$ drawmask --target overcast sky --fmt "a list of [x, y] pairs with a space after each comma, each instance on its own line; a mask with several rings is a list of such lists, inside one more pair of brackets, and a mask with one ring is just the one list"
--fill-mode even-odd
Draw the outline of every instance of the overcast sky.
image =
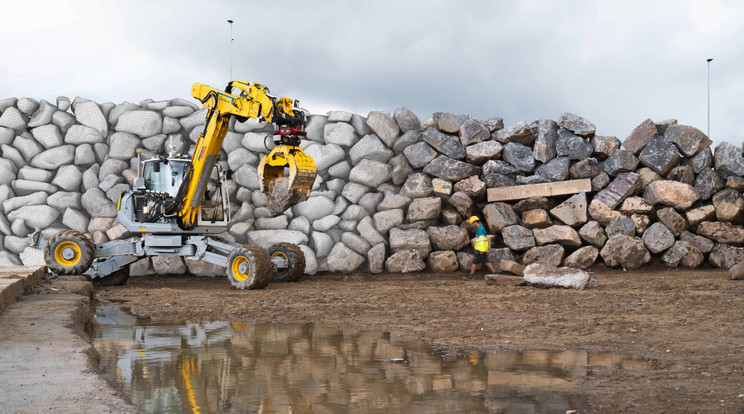
[[744, 2], [730, 1], [369, 1], [73, 1], [28, 1], [2, 0], [3, 23], [0, 27], [0, 98], [26, 96], [53, 101], [60, 95], [112, 102], [189, 98], [193, 81], [224, 88], [230, 73], [230, 26], [225, 19], [233, 19], [233, 78], [269, 85], [273, 94], [295, 98], [315, 114], [338, 109], [366, 115], [371, 109], [393, 111], [401, 105], [412, 109], [423, 122], [435, 111], [466, 113], [479, 118], [504, 117], [506, 125], [543, 118], [557, 119], [563, 111], [582, 115], [598, 127], [598, 134], [624, 137], [647, 117], [657, 120], [672, 118], [707, 131], [707, 58], [715, 58], [711, 65], [711, 138], [741, 145], [744, 128]]

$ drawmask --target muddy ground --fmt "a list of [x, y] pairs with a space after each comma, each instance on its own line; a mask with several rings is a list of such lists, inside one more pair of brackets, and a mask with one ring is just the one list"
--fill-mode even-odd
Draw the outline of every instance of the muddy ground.
[[725, 412], [744, 413], [744, 282], [729, 280], [725, 271], [718, 269], [667, 269], [663, 267], [646, 267], [638, 271], [626, 272], [599, 266], [592, 270], [599, 283], [599, 287], [583, 291], [526, 287], [487, 287], [483, 280], [465, 281], [460, 275], [422, 274], [409, 275], [319, 274], [294, 283], [272, 284], [264, 290], [242, 291], [231, 289], [227, 278], [201, 278], [186, 276], [156, 276], [133, 278], [123, 287], [98, 288], [97, 300], [119, 302], [137, 315], [194, 322], [210, 320], [292, 322], [321, 322], [344, 328], [351, 327], [362, 330], [389, 331], [410, 340], [423, 341], [455, 351], [473, 349], [489, 350], [570, 349], [617, 352], [648, 359], [650, 369], [624, 370], [600, 370], [580, 380], [580, 386], [589, 394], [593, 412]]

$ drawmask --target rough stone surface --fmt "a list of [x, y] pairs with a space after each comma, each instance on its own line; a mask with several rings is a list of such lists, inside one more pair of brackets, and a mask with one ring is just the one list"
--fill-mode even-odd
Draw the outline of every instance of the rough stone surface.
[[570, 161], [567, 157], [557, 157], [540, 166], [535, 170], [536, 174], [551, 182], [562, 181], [566, 180], [568, 178]]
[[435, 251], [430, 254], [427, 260], [429, 268], [434, 272], [439, 273], [451, 273], [457, 271], [459, 265], [455, 252], [451, 250], [444, 251]]
[[442, 227], [429, 227], [427, 231], [432, 247], [437, 250], [460, 250], [469, 244], [470, 240], [467, 232], [465, 229], [455, 225], [449, 225]]
[[664, 135], [668, 140], [670, 142], [676, 145], [681, 153], [686, 157], [690, 158], [694, 156], [701, 150], [710, 146], [713, 142], [704, 133], [695, 127], [682, 125], [672, 125], [665, 129]]
[[403, 209], [393, 209], [391, 210], [381, 211], [374, 214], [373, 217], [375, 228], [383, 235], [387, 234], [391, 229], [402, 224], [403, 222]]
[[417, 130], [421, 127], [421, 123], [419, 119], [412, 111], [405, 107], [398, 107], [395, 111], [393, 116], [401, 132], [405, 133], [413, 130]]
[[489, 233], [494, 234], [500, 232], [505, 227], [518, 224], [519, 218], [511, 205], [500, 202], [496, 202], [487, 205], [483, 210], [484, 217], [488, 227]]
[[534, 160], [532, 149], [521, 144], [510, 142], [503, 147], [502, 158], [517, 170], [525, 172], [530, 172], [534, 170], [535, 166], [535, 158]]
[[393, 143], [400, 133], [400, 129], [395, 119], [387, 113], [378, 111], [373, 111], [368, 114], [366, 122], [367, 126], [389, 147], [392, 147]]
[[572, 196], [562, 203], [549, 211], [551, 215], [565, 224], [573, 227], [581, 225], [587, 222], [587, 202], [586, 193], [580, 193]]
[[713, 154], [710, 147], [706, 147], [691, 158], [684, 158], [682, 161], [682, 165], [687, 165], [693, 168], [694, 173], [697, 174], [705, 168], [709, 168], [713, 166]]
[[611, 176], [616, 176], [621, 173], [630, 172], [635, 172], [640, 160], [629, 150], [616, 149], [604, 162], [604, 171]]
[[704, 168], [697, 176], [694, 181], [694, 190], [699, 196], [701, 200], [709, 200], [712, 196], [725, 187], [725, 182], [712, 168]]
[[563, 247], [557, 244], [550, 244], [552, 245], [538, 246], [530, 249], [522, 256], [522, 264], [526, 266], [533, 263], [543, 263], [555, 266], [560, 266], [564, 256], [565, 251]]
[[734, 280], [744, 280], [744, 262], [740, 262], [732, 266], [729, 270], [729, 279]]
[[420, 198], [414, 199], [408, 207], [407, 220], [410, 222], [421, 220], [437, 219], [441, 212], [441, 199], [438, 197], [429, 197], [427, 198]]
[[645, 245], [651, 253], [656, 254], [664, 251], [671, 247], [675, 242], [674, 234], [665, 226], [661, 223], [658, 222], [651, 225], [643, 234], [642, 239]]
[[522, 224], [529, 229], [539, 228], [543, 228], [548, 227], [553, 225], [552, 221], [548, 212], [542, 209], [536, 209], [532, 210], [527, 210], [522, 213]]
[[514, 287], [523, 286], [527, 284], [523, 277], [519, 276], [508, 275], [502, 274], [486, 274], [484, 277], [486, 284], [490, 286], [505, 287]]
[[602, 160], [607, 158], [616, 150], [620, 148], [621, 144], [620, 140], [616, 137], [612, 136], [594, 136], [591, 140], [591, 144], [593, 148], [593, 154], [597, 159]]
[[600, 254], [606, 265], [610, 267], [620, 267], [631, 270], [640, 268], [643, 264], [647, 263], [652, 259], [641, 238], [624, 235], [617, 235], [609, 238], [604, 247], [601, 249]]
[[365, 257], [353, 251], [342, 243], [336, 243], [327, 258], [328, 269], [332, 272], [337, 272], [348, 273], [355, 270], [365, 262]]
[[681, 210], [685, 210], [691, 207], [699, 198], [693, 187], [688, 184], [675, 181], [665, 180], [659, 180], [651, 183], [645, 189], [643, 197], [654, 204], [660, 204], [673, 207]]
[[572, 133], [565, 129], [562, 128], [558, 130], [559, 137], [556, 143], [556, 151], [558, 156], [565, 156], [572, 160], [580, 160], [588, 158], [593, 154], [593, 147], [586, 139]]
[[349, 177], [350, 180], [367, 186], [376, 187], [389, 180], [392, 172], [392, 166], [375, 160], [364, 159], [351, 170]]
[[529, 264], [525, 269], [523, 276], [526, 282], [533, 285], [545, 287], [556, 287], [576, 289], [581, 290], [585, 289], [589, 286], [590, 276], [587, 272], [581, 269], [566, 267], [558, 267], [540, 263]]
[[668, 141], [665, 137], [661, 136], [651, 141], [641, 152], [638, 158], [642, 164], [651, 169], [664, 176], [667, 175], [672, 168], [679, 164], [681, 158], [676, 146]]
[[695, 234], [688, 231], [684, 231], [679, 237], [680, 241], [684, 241], [689, 243], [696, 247], [701, 253], [706, 254], [710, 253], [713, 248], [715, 243], [709, 239]]
[[388, 272], [395, 273], [406, 273], [422, 271], [427, 268], [420, 254], [417, 250], [402, 250], [390, 256], [385, 262], [385, 267]]
[[712, 266], [722, 268], [729, 268], [736, 264], [744, 261], [744, 248], [732, 246], [727, 244], [716, 243], [714, 246], [709, 255], [709, 261]]
[[619, 174], [609, 185], [594, 196], [592, 203], [596, 201], [601, 202], [611, 209], [613, 209], [627, 197], [635, 195], [641, 188], [641, 183], [639, 175], [631, 172]]
[[537, 122], [537, 132], [533, 149], [535, 159], [543, 163], [545, 163], [556, 157], [557, 154], [555, 146], [558, 139], [558, 131], [559, 127], [556, 122], [548, 119], [542, 119]]
[[651, 119], [647, 119], [637, 126], [630, 134], [623, 143], [623, 147], [637, 155], [654, 139], [658, 137], [659, 133], [654, 123]]
[[367, 254], [367, 259], [370, 272], [375, 274], [384, 272], [385, 253], [386, 254], [385, 244], [379, 243], [371, 248]]
[[695, 247], [691, 244], [683, 241], [677, 241], [661, 258], [662, 262], [669, 267], [675, 268], [681, 265], [685, 267], [692, 268], [700, 266], [704, 260], [703, 254]]
[[490, 138], [490, 132], [478, 119], [469, 119], [463, 123], [463, 124], [459, 129], [459, 139], [463, 147], [473, 144], [481, 142]]
[[481, 165], [487, 161], [499, 158], [503, 150], [502, 144], [496, 141], [485, 141], [470, 145], [465, 147], [466, 153], [466, 161], [469, 163]]
[[524, 121], [520, 121], [517, 125], [497, 131], [494, 135], [497, 140], [505, 144], [512, 142], [531, 147], [535, 140], [535, 136], [529, 124]]
[[438, 112], [433, 114], [433, 120], [436, 128], [440, 131], [450, 134], [457, 134], [460, 128], [469, 118], [469, 116], [464, 114], [454, 114], [446, 112]]
[[467, 218], [477, 213], [472, 199], [466, 194], [462, 192], [455, 192], [448, 200], [449, 204], [453, 206], [460, 216]]
[[390, 229], [390, 235], [389, 239], [391, 250], [394, 252], [399, 252], [405, 250], [416, 250], [419, 254], [421, 258], [426, 258], [431, 251], [431, 244], [428, 236], [426, 232], [418, 229], [400, 230], [396, 228]]
[[744, 198], [742, 198], [741, 193], [733, 189], [727, 188], [715, 194], [712, 199], [713, 204], [715, 208], [716, 219], [720, 221], [741, 223], [744, 218]]
[[543, 229], [538, 228], [532, 229], [537, 245], [555, 244], [559, 244], [566, 247], [577, 247], [581, 246], [581, 241], [579, 235], [572, 227], [563, 225], [554, 225]]
[[726, 142], [725, 142], [718, 145], [715, 150], [714, 160], [715, 170], [724, 177], [735, 176], [744, 177], [744, 157], [742, 154], [742, 148], [736, 147]]
[[657, 211], [657, 217], [659, 221], [663, 224], [673, 233], [675, 237], [679, 237], [688, 227], [688, 224], [684, 217], [672, 208], [664, 208]]
[[513, 225], [502, 228], [501, 233], [504, 244], [511, 249], [517, 251], [523, 251], [535, 247], [536, 243], [535, 238], [532, 231], [525, 227], [518, 225]]
[[598, 247], [590, 246], [585, 246], [578, 249], [564, 259], [563, 266], [582, 269], [589, 269], [597, 260], [599, 253]]
[[667, 174], [666, 179], [670, 180], [679, 181], [688, 184], [693, 185], [695, 181], [695, 174], [692, 167], [688, 166], [681, 165], [674, 168]]
[[707, 238], [719, 243], [735, 245], [744, 245], [744, 227], [726, 222], [702, 222], [697, 226], [696, 233], [699, 235]]
[[455, 182], [471, 176], [480, 174], [480, 167], [475, 166], [467, 163], [450, 158], [444, 155], [440, 155], [426, 166], [423, 171], [427, 174], [443, 179]]
[[584, 137], [590, 137], [595, 134], [596, 128], [591, 122], [577, 115], [570, 113], [563, 113], [558, 122], [560, 126], [572, 132], [577, 135]]
[[464, 147], [460, 141], [456, 136], [445, 134], [433, 128], [428, 128], [423, 131], [422, 136], [423, 141], [428, 144], [439, 153], [457, 160], [462, 160], [466, 158], [466, 152]]
[[577, 162], [569, 168], [569, 175], [571, 179], [580, 179], [593, 178], [600, 174], [600, 165], [596, 158], [588, 158]]
[[429, 164], [432, 160], [436, 158], [438, 154], [430, 145], [425, 142], [419, 142], [409, 146], [402, 151], [404, 155], [411, 166], [418, 169], [422, 168]]

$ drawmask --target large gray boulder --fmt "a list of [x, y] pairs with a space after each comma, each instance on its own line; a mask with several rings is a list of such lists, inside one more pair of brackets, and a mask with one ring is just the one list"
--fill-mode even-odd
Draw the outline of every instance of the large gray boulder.
[[480, 174], [480, 167], [475, 166], [464, 162], [453, 159], [444, 155], [441, 155], [432, 161], [424, 168], [424, 172], [442, 179], [455, 182], [471, 176]]
[[719, 174], [711, 168], [704, 168], [697, 176], [694, 181], [694, 190], [699, 195], [701, 200], [706, 200], [711, 198], [715, 194], [724, 188], [726, 184]]
[[400, 133], [399, 127], [395, 119], [387, 113], [378, 111], [371, 111], [368, 115], [366, 122], [367, 126], [389, 147], [392, 147], [393, 143]]
[[641, 152], [639, 156], [640, 162], [663, 176], [667, 175], [671, 169], [678, 165], [681, 159], [677, 147], [663, 136], [659, 136], [647, 144]]
[[526, 266], [533, 263], [543, 263], [555, 266], [560, 266], [564, 256], [565, 251], [563, 247], [557, 244], [550, 244], [552, 245], [538, 246], [530, 249], [522, 256], [522, 264]]
[[344, 245], [353, 251], [361, 255], [366, 255], [372, 246], [364, 239], [358, 235], [352, 232], [344, 232], [342, 235], [341, 240]]
[[590, 137], [594, 135], [596, 131], [596, 127], [589, 121], [577, 115], [570, 113], [563, 113], [558, 122], [560, 126], [572, 132], [577, 135], [584, 137]]
[[94, 129], [83, 125], [76, 124], [71, 126], [67, 131], [64, 138], [64, 142], [68, 144], [77, 145], [88, 143], [91, 144], [102, 143], [105, 139], [103, 135]]
[[153, 136], [161, 133], [163, 124], [162, 116], [157, 112], [149, 110], [132, 110], [121, 115], [118, 120], [114, 129], [119, 132], [126, 132], [134, 134], [142, 138]]
[[344, 160], [346, 155], [345, 150], [338, 145], [332, 143], [325, 145], [315, 145], [311, 146], [305, 150], [306, 154], [312, 158], [316, 164], [317, 171], [323, 171], [335, 164]]
[[557, 155], [567, 157], [572, 160], [580, 160], [588, 158], [591, 156], [594, 150], [590, 142], [581, 136], [575, 135], [566, 129], [562, 128], [557, 131], [559, 136], [556, 142], [556, 151]]
[[675, 241], [674, 234], [665, 226], [661, 223], [657, 222], [652, 224], [643, 234], [642, 239], [645, 245], [651, 253], [656, 254], [666, 250], [674, 245]]
[[351, 171], [349, 177], [350, 180], [367, 186], [376, 187], [389, 180], [392, 172], [392, 166], [383, 162], [367, 159], [362, 159]]
[[651, 119], [647, 119], [633, 130], [623, 143], [623, 147], [630, 151], [636, 155], [640, 154], [642, 150], [646, 147], [646, 145], [659, 136], [659, 133], [655, 124]]
[[399, 107], [394, 112], [393, 116], [401, 132], [404, 133], [409, 132], [407, 131], [417, 130], [421, 127], [421, 123], [419, 119], [412, 111], [405, 107]]
[[628, 150], [616, 149], [604, 162], [604, 171], [614, 177], [621, 173], [630, 172], [634, 172], [639, 164], [639, 161], [632, 151]]
[[396, 252], [385, 261], [385, 267], [388, 272], [393, 273], [403, 273], [416, 272], [424, 270], [426, 266], [420, 254], [417, 250], [410, 249]]
[[466, 152], [464, 147], [460, 141], [456, 136], [445, 134], [433, 128], [428, 128], [423, 131], [422, 136], [423, 141], [427, 143], [438, 152], [451, 158], [458, 160], [462, 160], [466, 158]]
[[32, 129], [31, 133], [36, 140], [43, 146], [47, 149], [62, 145], [63, 141], [63, 136], [59, 129], [56, 125], [51, 124], [47, 124]]
[[558, 132], [559, 126], [555, 121], [547, 119], [542, 119], [537, 122], [537, 135], [534, 144], [533, 150], [535, 159], [543, 163], [545, 163], [556, 157], [557, 154], [555, 146], [558, 139]]
[[454, 114], [447, 112], [437, 112], [433, 114], [432, 119], [436, 128], [440, 131], [450, 134], [457, 134], [460, 128], [470, 117], [465, 114]]
[[568, 178], [570, 161], [567, 157], [557, 157], [538, 167], [535, 171], [537, 175], [548, 181], [554, 182], [566, 180]]
[[64, 145], [59, 147], [54, 148], [44, 151], [32, 159], [30, 163], [33, 167], [50, 170], [54, 170], [63, 165], [72, 164], [74, 160], [75, 148], [73, 145]]
[[437, 153], [430, 145], [425, 142], [419, 142], [409, 146], [403, 150], [403, 154], [413, 168], [419, 169], [424, 167], [437, 157]]
[[67, 191], [78, 191], [82, 182], [82, 173], [75, 165], [66, 165], [61, 167], [60, 167], [52, 183], [54, 185]]
[[451, 273], [457, 271], [458, 267], [459, 267], [456, 253], [451, 250], [447, 250], [443, 251], [435, 251], [430, 254], [427, 260], [429, 268], [436, 273]]
[[532, 146], [535, 140], [535, 136], [532, 129], [530, 127], [525, 121], [518, 122], [518, 124], [505, 129], [502, 129], [493, 134], [493, 137], [500, 142], [506, 144], [512, 142], [527, 146]]
[[430, 241], [434, 249], [439, 250], [460, 250], [469, 244], [470, 240], [466, 230], [458, 226], [452, 225], [441, 227], [429, 227], [427, 231]]
[[400, 230], [394, 227], [390, 232], [389, 240], [391, 249], [394, 252], [399, 252], [405, 250], [416, 250], [422, 258], [426, 258], [431, 251], [431, 244], [428, 236], [426, 232], [418, 229]]
[[606, 265], [610, 267], [621, 267], [624, 269], [638, 269], [644, 264], [650, 261], [651, 257], [641, 238], [622, 235], [616, 235], [608, 240], [604, 247], [601, 249], [600, 254]]
[[733, 222], [740, 223], [744, 217], [744, 199], [739, 191], [729, 188], [717, 192], [713, 197], [712, 200], [716, 213], [716, 218], [718, 221]]
[[277, 243], [284, 242], [292, 243], [298, 245], [303, 244], [307, 244], [308, 240], [308, 236], [302, 232], [289, 230], [277, 229], [273, 229], [269, 230], [263, 230], [247, 231], [247, 237], [249, 241], [263, 248], [268, 248]]
[[549, 211], [551, 215], [565, 224], [573, 227], [581, 225], [587, 222], [587, 200], [586, 193], [580, 193], [572, 196], [562, 203]]
[[504, 244], [511, 249], [517, 251], [523, 251], [531, 248], [535, 246], [536, 242], [532, 232], [528, 228], [518, 225], [513, 225], [502, 228], [501, 233]]
[[501, 231], [505, 227], [518, 224], [519, 218], [511, 205], [500, 202], [496, 202], [487, 205], [483, 210], [484, 217], [490, 233], [494, 234]]
[[428, 197], [426, 198], [419, 198], [412, 201], [408, 208], [407, 219], [409, 222], [413, 222], [421, 220], [437, 220], [441, 212], [441, 199], [438, 197]]
[[33, 205], [29, 206], [23, 206], [11, 212], [7, 218], [12, 222], [19, 219], [24, 221], [25, 225], [30, 229], [37, 228], [43, 229], [48, 227], [57, 220], [60, 214], [55, 208], [47, 205]]
[[401, 209], [393, 209], [378, 212], [373, 215], [373, 220], [377, 231], [384, 235], [388, 233], [391, 229], [402, 224], [404, 219], [403, 210]]
[[478, 119], [469, 119], [459, 128], [459, 135], [460, 141], [464, 147], [490, 139], [490, 131]]
[[[387, 244], [387, 241], [380, 233], [375, 227], [374, 222], [372, 217], [368, 216], [360, 220], [358, 224], [356, 229], [360, 236], [366, 240], [370, 245], [375, 246], [378, 244]], [[399, 223], [395, 225], [399, 225], [403, 223]]]
[[335, 205], [333, 201], [323, 196], [314, 196], [303, 202], [299, 203], [293, 207], [293, 212], [295, 216], [302, 216], [306, 218], [311, 222], [315, 221], [332, 213]]
[[737, 147], [725, 142], [723, 142], [716, 147], [714, 156], [715, 170], [726, 178], [729, 176], [744, 176], [744, 157], [742, 154], [742, 148]]
[[109, 157], [125, 160], [128, 160], [134, 157], [136, 148], [140, 145], [141, 141], [136, 135], [124, 132], [116, 132], [110, 136]]
[[670, 142], [676, 145], [680, 152], [686, 157], [690, 158], [694, 156], [703, 149], [709, 147], [713, 142], [701, 131], [695, 127], [682, 125], [671, 125], [665, 129], [664, 135], [668, 140]]
[[89, 127], [95, 130], [104, 136], [108, 135], [108, 123], [99, 105], [91, 101], [76, 104], [74, 109], [76, 121], [81, 124]]
[[352, 125], [341, 122], [337, 122], [335, 123], [326, 123], [324, 126], [324, 135], [326, 143], [330, 143], [349, 148], [353, 146], [359, 139]]
[[[368, 134], [361, 138], [349, 151], [349, 157], [353, 165], [357, 164], [364, 158], [375, 160], [382, 162], [388, 162], [394, 155], [393, 151], [389, 148], [374, 134]], [[343, 159], [343, 156], [342, 158], [328, 165], [331, 165]]]
[[523, 172], [532, 172], [535, 167], [535, 161], [532, 150], [528, 147], [514, 142], [510, 142], [505, 145], [503, 149], [502, 156], [503, 159], [516, 169]]

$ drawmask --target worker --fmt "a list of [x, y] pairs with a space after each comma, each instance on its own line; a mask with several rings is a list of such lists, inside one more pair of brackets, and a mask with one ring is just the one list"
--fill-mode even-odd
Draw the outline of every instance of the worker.
[[477, 216], [473, 216], [468, 219], [470, 224], [476, 226], [475, 239], [475, 253], [471, 267], [470, 273], [464, 277], [467, 280], [473, 280], [476, 270], [479, 265], [484, 264], [492, 273], [496, 273], [495, 269], [488, 260], [488, 240], [485, 228], [484, 227]]

